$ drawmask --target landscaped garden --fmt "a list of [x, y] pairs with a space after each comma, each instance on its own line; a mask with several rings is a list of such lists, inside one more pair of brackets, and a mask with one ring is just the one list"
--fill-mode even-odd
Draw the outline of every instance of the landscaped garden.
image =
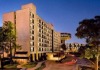
[[29, 63], [22, 65], [22, 67], [29, 68], [35, 67], [37, 64], [37, 62], [29, 62]]
[[7, 64], [9, 65], [5, 65], [4, 68], [17, 68], [17, 65], [19, 64]]

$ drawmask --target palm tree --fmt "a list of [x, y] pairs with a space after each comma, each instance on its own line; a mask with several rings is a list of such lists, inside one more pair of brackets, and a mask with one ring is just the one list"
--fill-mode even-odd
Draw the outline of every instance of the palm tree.
[[[94, 52], [96, 56], [96, 64], [95, 62], [96, 66], [95, 65], [96, 68], [94, 69], [98, 70], [98, 63], [99, 53], [100, 49], [99, 51], [100, 39], [100, 16], [96, 16], [95, 18], [91, 19], [86, 19], [84, 20], [79, 23], [79, 27], [76, 29], [77, 33], [75, 34], [77, 37], [82, 39], [82, 38], [86, 39], [86, 41], [89, 45], [92, 44], [92, 46], [95, 46], [95, 48], [93, 47], [94, 48], [93, 52]], [[96, 44], [94, 44], [95, 41]], [[98, 42], [98, 43], [97, 44], [97, 42]], [[97, 53], [95, 53], [95, 52], [96, 52]]]

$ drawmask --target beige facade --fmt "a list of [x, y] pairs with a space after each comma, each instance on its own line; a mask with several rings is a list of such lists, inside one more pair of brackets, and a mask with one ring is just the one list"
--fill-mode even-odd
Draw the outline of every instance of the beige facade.
[[54, 52], [56, 52], [60, 50], [61, 40], [61, 36], [60, 32], [57, 32], [55, 30], [53, 36], [54, 36], [53, 40], [54, 38], [53, 43], [54, 43], [53, 46]]
[[52, 52], [53, 50], [56, 51], [57, 49], [57, 47], [59, 47], [61, 41], [60, 38], [60, 33], [55, 31], [54, 30], [53, 25], [44, 21], [41, 17], [38, 16], [36, 12], [36, 9], [35, 4], [34, 6], [31, 2], [30, 4], [23, 5], [21, 9], [22, 10], [17, 10], [16, 12], [12, 12], [3, 14], [3, 22], [6, 21], [10, 21], [15, 24], [16, 28], [15, 26], [16, 30], [16, 34], [17, 38], [16, 39], [16, 43], [22, 46], [22, 47], [21, 51], [27, 51], [28, 53], [28, 55], [29, 57], [31, 53], [31, 55], [33, 60], [38, 60], [42, 58], [43, 55], [44, 57], [47, 52]]

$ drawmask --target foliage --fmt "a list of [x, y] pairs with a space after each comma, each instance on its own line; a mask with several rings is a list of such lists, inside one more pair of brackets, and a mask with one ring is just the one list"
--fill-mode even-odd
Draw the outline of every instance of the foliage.
[[8, 53], [10, 52], [10, 57], [12, 54], [12, 49], [14, 49], [18, 47], [18, 48], [21, 47], [20, 45], [16, 44], [16, 33], [14, 23], [13, 23], [10, 21], [6, 21], [3, 23], [3, 27], [1, 28], [0, 29], [0, 44], [4, 51]]
[[[95, 56], [96, 60], [96, 68], [95, 66], [96, 70], [98, 70], [98, 61], [100, 54], [100, 16], [96, 16], [95, 18], [91, 19], [86, 19], [84, 20], [79, 23], [79, 27], [76, 29], [77, 33], [75, 34], [77, 37], [82, 39], [82, 38], [86, 39], [86, 41], [89, 46], [86, 46], [88, 47], [84, 49], [84, 54], [85, 52], [84, 56], [85, 54], [85, 58], [89, 58], [87, 59], [94, 58]], [[90, 46], [92, 47], [89, 47]]]
[[[91, 56], [90, 57], [92, 57], [94, 55], [94, 52], [96, 56], [98, 54], [100, 53], [99, 51], [100, 39], [100, 16], [97, 16], [93, 19], [86, 19], [80, 22], [79, 25], [79, 26], [76, 31], [78, 32], [75, 34], [78, 38], [85, 38], [87, 43], [92, 46], [90, 50], [88, 47], [85, 51], [85, 53], [89, 53], [85, 55], [87, 56], [85, 57], [89, 58], [89, 55]], [[90, 54], [93, 54], [93, 55], [91, 55]], [[92, 49], [92, 50], [91, 51], [91, 49]]]
[[67, 49], [65, 44], [63, 43], [61, 46], [61, 48], [65, 51]]
[[17, 65], [19, 64], [7, 64], [9, 65], [5, 65], [4, 68], [17, 68]]
[[22, 65], [22, 67], [31, 68], [36, 66], [38, 64], [35, 62], [29, 62], [29, 63]]
[[72, 50], [72, 46], [70, 42], [69, 46], [70, 50]]
[[79, 47], [78, 51], [81, 55], [80, 58], [84, 58], [85, 56], [85, 51], [86, 47], [84, 46], [80, 46], [80, 49]]

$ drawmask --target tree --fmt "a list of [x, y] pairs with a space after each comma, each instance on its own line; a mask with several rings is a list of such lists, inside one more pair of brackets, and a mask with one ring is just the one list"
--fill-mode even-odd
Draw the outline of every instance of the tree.
[[71, 53], [72, 51], [72, 44], [70, 42], [69, 47]]
[[2, 45], [3, 39], [4, 41], [3, 37], [2, 26], [0, 29], [0, 50], [1, 52], [3, 48]]
[[[82, 20], [79, 24], [78, 28], [76, 29], [77, 33], [75, 34], [78, 38], [82, 39], [83, 38], [86, 40], [87, 44], [91, 45], [93, 47], [91, 49], [89, 48], [88, 47], [85, 51], [85, 53], [88, 53], [88, 55], [86, 55], [86, 58], [88, 58], [88, 59], [93, 57], [91, 56], [95, 54], [96, 60], [95, 66], [96, 64], [95, 69], [98, 70], [98, 60], [100, 52], [100, 16], [96, 16], [96, 17], [92, 19], [88, 19]], [[87, 56], [88, 56], [89, 57], [87, 57]]]
[[16, 33], [14, 26], [14, 24], [10, 21], [6, 21], [3, 23], [2, 32], [3, 36], [2, 34], [4, 40], [2, 42], [6, 45], [2, 47], [7, 50], [8, 50], [9, 53], [10, 51], [10, 57], [12, 61], [12, 49], [15, 49], [15, 53], [16, 52], [16, 48], [20, 48], [21, 46], [17, 44], [16, 43], [16, 35], [15, 31]]
[[66, 46], [64, 42], [61, 46], [61, 48], [64, 50], [62, 51], [66, 51], [67, 47], [66, 49]]

